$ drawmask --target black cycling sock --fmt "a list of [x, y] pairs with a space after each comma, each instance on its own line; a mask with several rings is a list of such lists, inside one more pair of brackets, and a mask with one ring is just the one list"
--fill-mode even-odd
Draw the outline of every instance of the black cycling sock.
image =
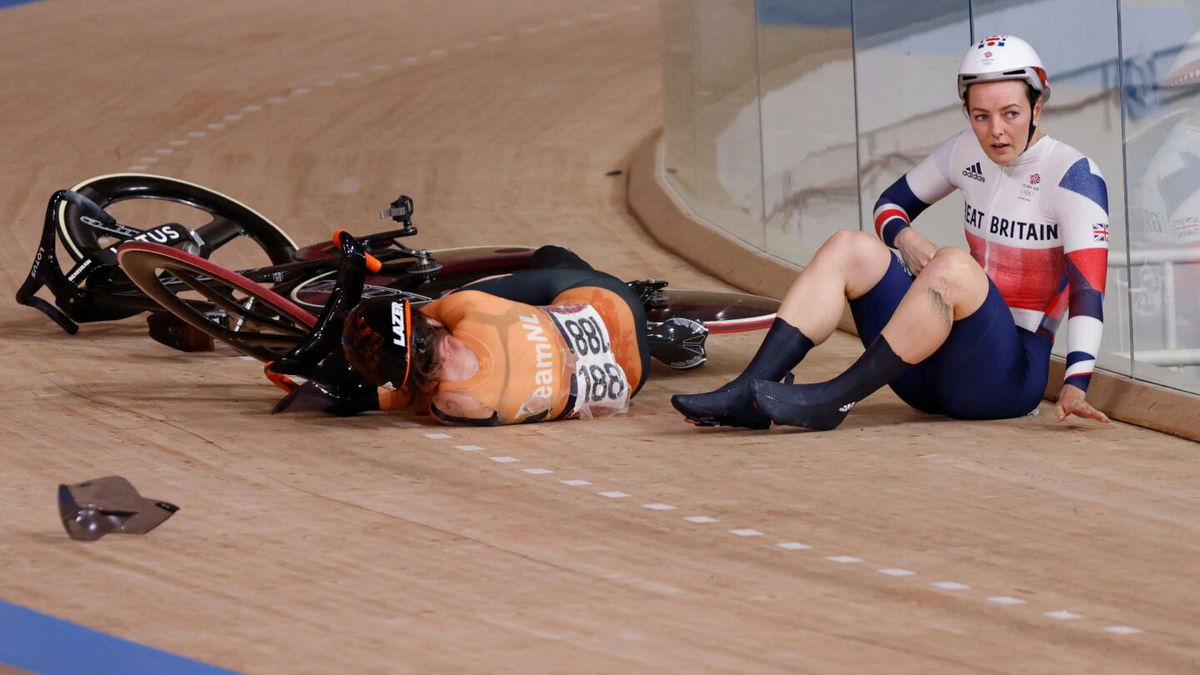
[[751, 361], [734, 381], [745, 380], [763, 380], [778, 381], [799, 363], [814, 346], [813, 342], [799, 330], [782, 319], [776, 317]]
[[800, 362], [813, 346], [813, 342], [796, 328], [777, 316], [753, 358], [739, 376], [715, 391], [697, 394], [678, 394], [671, 397], [671, 404], [689, 420], [701, 426], [737, 426], [762, 429], [770, 426], [770, 419], [755, 407], [752, 386], [755, 380], [778, 381]]
[[910, 365], [894, 353], [886, 339], [881, 334], [871, 344], [859, 359], [840, 375], [826, 382], [796, 385], [761, 380], [754, 384], [754, 400], [759, 409], [775, 423], [821, 430], [832, 429], [839, 425], [856, 403], [902, 374]]

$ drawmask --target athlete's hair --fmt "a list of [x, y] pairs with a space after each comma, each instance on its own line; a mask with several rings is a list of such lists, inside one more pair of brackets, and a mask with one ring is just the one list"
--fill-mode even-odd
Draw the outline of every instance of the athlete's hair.
[[407, 392], [415, 404], [425, 406], [432, 395], [440, 375], [441, 341], [450, 332], [443, 325], [431, 323], [428, 317], [418, 310], [407, 312], [404, 345], [398, 345], [393, 332], [396, 300], [388, 298], [376, 298], [360, 303], [347, 317], [342, 338], [343, 351], [349, 363], [356, 371], [373, 384]]
[[[1031, 116], [1038, 101], [1044, 95], [1028, 83], [1024, 82], [1026, 92], [1026, 96], [1030, 105]], [[969, 92], [972, 85], [967, 85], [962, 104], [963, 109], [969, 117], [969, 110], [968, 106], [969, 98]]]

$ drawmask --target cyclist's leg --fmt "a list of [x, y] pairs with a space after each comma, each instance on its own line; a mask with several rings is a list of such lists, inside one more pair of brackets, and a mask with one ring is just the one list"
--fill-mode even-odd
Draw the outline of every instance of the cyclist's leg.
[[816, 253], [813, 259], [792, 284], [783, 300], [777, 316], [796, 328], [815, 344], [821, 344], [837, 329], [847, 299], [852, 301], [870, 292], [886, 275], [894, 258], [892, 252], [877, 238], [871, 234], [859, 231], [839, 231], [829, 238]]
[[782, 385], [776, 382], [755, 383], [755, 402], [774, 422], [815, 429], [830, 429], [837, 426], [856, 402], [902, 375], [911, 365], [923, 361], [944, 344], [956, 322], [972, 315], [985, 303], [991, 284], [983, 270], [964, 250], [944, 247], [938, 251], [917, 277], [876, 339], [849, 369], [830, 381], [808, 385]]
[[[848, 301], [861, 344], [867, 349], [879, 336], [914, 283], [913, 277], [897, 256], [893, 255], [884, 277], [871, 290], [859, 297]], [[907, 369], [888, 385], [908, 405], [926, 412], [940, 412], [935, 398], [929, 395], [926, 385], [928, 368], [922, 362]]]
[[800, 362], [814, 345], [824, 342], [836, 328], [846, 300], [859, 298], [878, 285], [888, 272], [893, 256], [880, 240], [865, 232], [843, 231], [837, 233], [824, 243], [808, 266], [802, 271], [787, 293], [775, 320], [751, 361], [738, 377], [713, 392], [672, 396], [672, 403], [687, 419], [701, 425], [723, 425], [762, 428], [770, 426], [770, 420], [754, 407], [751, 383], [757, 380], [778, 381]]
[[1002, 419], [1022, 416], [1036, 408], [1043, 397], [1047, 378], [1051, 341], [1016, 326], [1011, 311], [993, 284], [984, 304], [970, 316], [955, 322], [947, 341], [923, 364], [928, 366], [931, 392], [947, 415], [962, 419]]

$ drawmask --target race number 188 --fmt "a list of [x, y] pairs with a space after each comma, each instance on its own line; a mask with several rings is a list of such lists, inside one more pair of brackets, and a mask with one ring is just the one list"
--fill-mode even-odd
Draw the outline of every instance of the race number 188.
[[615, 363], [606, 363], [602, 366], [594, 364], [581, 368], [579, 374], [583, 381], [579, 392], [588, 402], [617, 401], [624, 395], [626, 387], [624, 374]]
[[592, 354], [606, 353], [611, 351], [611, 345], [604, 340], [604, 333], [598, 324], [597, 319], [589, 317], [568, 319], [563, 321], [563, 327], [573, 343], [573, 351], [580, 356], [585, 356]]

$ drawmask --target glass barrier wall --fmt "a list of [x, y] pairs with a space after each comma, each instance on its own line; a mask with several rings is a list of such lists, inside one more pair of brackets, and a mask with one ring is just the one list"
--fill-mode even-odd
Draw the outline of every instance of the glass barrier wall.
[[857, 227], [858, 197], [851, 0], [810, 0], [800, 2], [777, 0], [757, 3], [759, 55], [758, 59], [762, 132], [765, 250], [788, 260], [808, 260], [832, 230]]
[[678, 80], [665, 85], [665, 170], [695, 214], [756, 248], [764, 248], [762, 207], [763, 203], [762, 150], [757, 62], [758, 54], [754, 0], [665, 0], [661, 3], [665, 48], [664, 67], [667, 72], [687, 73]]
[[1123, 0], [1120, 7], [1122, 57], [1120, 61], [1121, 99], [1125, 114], [1124, 143], [1125, 154], [1124, 177], [1128, 191], [1128, 250], [1117, 260], [1127, 274], [1122, 280], [1128, 301], [1134, 371], [1137, 377], [1197, 392], [1200, 375], [1200, 35], [1200, 0]]
[[[1102, 369], [1200, 394], [1200, 32], [1200, 0], [662, 0], [665, 119], [663, 157], [668, 183], [702, 220], [769, 254], [803, 266], [827, 237], [839, 229], [873, 230], [872, 207], [881, 192], [949, 136], [969, 127], [955, 92], [955, 76], [962, 53], [973, 40], [999, 32], [1020, 35], [1037, 48], [1049, 72], [1054, 96], [1042, 119], [1044, 131], [1090, 156], [1103, 171], [1108, 185], [1110, 258], [1105, 301], [1105, 336], [1099, 363]], [[923, 212], [916, 226], [938, 245], [963, 245], [962, 199], [952, 195]]]

